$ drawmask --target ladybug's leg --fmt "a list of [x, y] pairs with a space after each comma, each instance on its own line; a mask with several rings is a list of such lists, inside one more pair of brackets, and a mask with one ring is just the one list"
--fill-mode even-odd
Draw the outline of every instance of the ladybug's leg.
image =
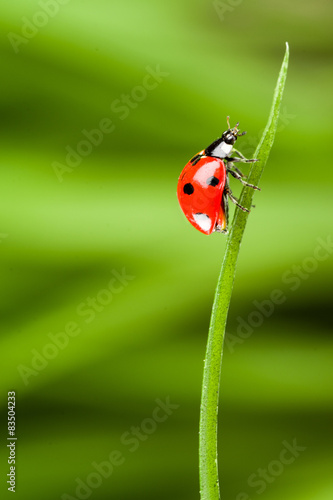
[[[248, 161], [246, 157], [238, 150], [234, 148], [233, 147], [233, 151], [242, 159], [246, 161]], [[259, 160], [255, 160], [253, 161], [257, 161]]]
[[246, 159], [244, 155], [238, 150], [234, 148], [233, 149], [233, 150], [240, 158], [245, 159]]
[[229, 208], [227, 196], [224, 189], [222, 198], [222, 202], [221, 203], [223, 209], [224, 207], [224, 211], [226, 220], [226, 232], [228, 228], [229, 214]]
[[227, 171], [235, 178], [239, 180], [244, 186], [247, 186], [252, 188], [256, 190], [260, 190], [260, 188], [252, 184], [248, 183], [242, 179], [242, 177], [236, 172], [227, 167]]
[[241, 152], [234, 148], [233, 147], [233, 151], [240, 157], [240, 161], [247, 162], [245, 163], [250, 162], [255, 162], [260, 160], [258, 159], [247, 159]]
[[225, 234], [229, 233], [228, 232], [229, 210], [229, 208], [226, 190], [227, 189], [229, 188], [226, 187], [223, 192], [220, 209], [219, 210], [219, 214], [215, 228], [215, 231]]
[[229, 163], [227, 168], [231, 168], [238, 173], [241, 177], [246, 178], [247, 176], [240, 171], [242, 170], [240, 170], [232, 164], [230, 164], [230, 167], [229, 167]]
[[227, 162], [227, 166], [229, 169], [231, 168], [235, 171], [242, 177], [246, 177], [246, 175], [234, 165], [233, 162], [235, 162], [242, 161], [236, 158], [227, 158], [225, 159]]
[[226, 189], [225, 187], [225, 192], [233, 203], [243, 211], [246, 212], [250, 212], [250, 210], [244, 207], [238, 203], [238, 199], [234, 197], [229, 187], [227, 187]]
[[215, 225], [214, 231], [225, 234], [229, 233], [228, 232], [228, 214], [225, 209], [224, 194], [222, 197], [221, 205], [219, 209], [218, 216]]
[[251, 163], [259, 161], [259, 159], [252, 159], [240, 158], [227, 157], [224, 159], [228, 162], [233, 163], [239, 162], [246, 163]]

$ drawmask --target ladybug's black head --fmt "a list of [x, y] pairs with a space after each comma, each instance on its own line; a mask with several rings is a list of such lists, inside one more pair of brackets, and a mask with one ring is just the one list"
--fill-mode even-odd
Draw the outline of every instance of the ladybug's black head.
[[239, 122], [237, 122], [234, 128], [231, 128], [229, 122], [229, 115], [227, 118], [228, 130], [223, 133], [222, 136], [222, 140], [228, 144], [229, 144], [233, 145], [236, 141], [239, 136], [242, 136], [246, 134], [246, 131], [245, 131], [241, 133], [240, 134], [238, 130]]

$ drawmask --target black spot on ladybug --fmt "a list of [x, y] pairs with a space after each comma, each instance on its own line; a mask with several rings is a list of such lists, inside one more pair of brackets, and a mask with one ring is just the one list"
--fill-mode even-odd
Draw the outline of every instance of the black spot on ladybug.
[[189, 195], [193, 194], [194, 190], [194, 188], [192, 184], [190, 183], [186, 183], [183, 188], [183, 192], [188, 195]]
[[216, 187], [218, 185], [219, 181], [219, 179], [214, 176], [209, 177], [206, 181], [206, 184], [211, 186]]

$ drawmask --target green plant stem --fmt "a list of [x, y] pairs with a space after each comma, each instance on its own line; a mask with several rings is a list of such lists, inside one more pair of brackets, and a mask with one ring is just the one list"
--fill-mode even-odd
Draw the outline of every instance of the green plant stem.
[[[219, 277], [214, 300], [209, 330], [204, 369], [200, 415], [199, 448], [200, 480], [201, 500], [220, 500], [217, 454], [217, 424], [220, 378], [224, 337], [228, 311], [232, 292], [238, 255], [247, 220], [248, 214], [236, 208], [228, 239], [224, 258]], [[289, 56], [289, 47], [286, 43], [286, 50], [274, 95], [272, 107], [268, 122], [254, 156], [261, 160], [253, 164], [247, 181], [258, 186], [258, 184], [269, 155], [274, 140], [287, 71]], [[240, 199], [240, 204], [250, 209], [254, 192], [252, 188], [244, 187]]]

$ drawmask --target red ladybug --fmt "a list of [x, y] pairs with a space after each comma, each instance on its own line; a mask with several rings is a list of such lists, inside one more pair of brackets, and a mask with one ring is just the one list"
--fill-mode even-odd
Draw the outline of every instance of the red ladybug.
[[[201, 151], [190, 160], [184, 168], [178, 180], [177, 194], [180, 206], [190, 223], [201, 232], [208, 235], [215, 231], [226, 234], [228, 222], [228, 207], [227, 196], [243, 211], [250, 212], [247, 208], [241, 206], [231, 192], [228, 181], [229, 173], [245, 185], [257, 190], [261, 189], [243, 180], [244, 174], [232, 164], [239, 162], [254, 162], [259, 160], [253, 159], [247, 159], [233, 147], [235, 142], [239, 136], [243, 136], [246, 132], [238, 133], [238, 122], [234, 128], [230, 128], [229, 117], [227, 117], [228, 129], [221, 136], [205, 149]], [[237, 154], [238, 158], [230, 157], [233, 152]]]

